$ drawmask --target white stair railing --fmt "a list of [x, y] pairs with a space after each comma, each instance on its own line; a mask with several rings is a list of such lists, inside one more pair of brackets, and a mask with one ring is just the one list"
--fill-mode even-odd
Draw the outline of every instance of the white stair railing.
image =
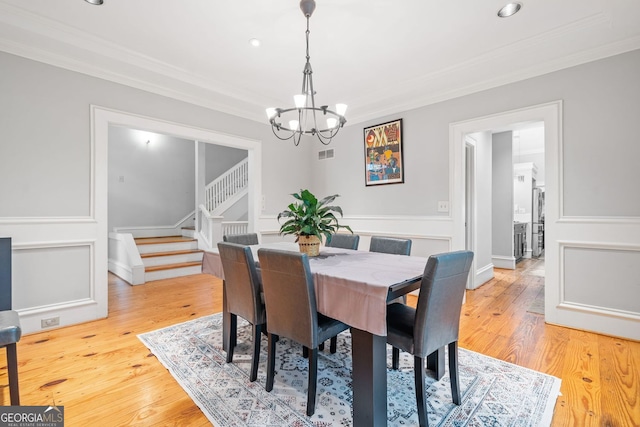
[[200, 204], [198, 212], [199, 220], [199, 228], [197, 231], [196, 236], [198, 240], [200, 249], [209, 250], [216, 247], [217, 243], [222, 240], [223, 233], [222, 230], [222, 224], [223, 216], [212, 216], [204, 205]]
[[244, 234], [248, 233], [248, 221], [222, 221], [222, 233], [224, 237], [224, 235], [239, 234]]
[[248, 185], [248, 159], [245, 159], [231, 168], [224, 174], [217, 178], [205, 187], [205, 206], [208, 211], [213, 212], [219, 206], [239, 192], [244, 190]]

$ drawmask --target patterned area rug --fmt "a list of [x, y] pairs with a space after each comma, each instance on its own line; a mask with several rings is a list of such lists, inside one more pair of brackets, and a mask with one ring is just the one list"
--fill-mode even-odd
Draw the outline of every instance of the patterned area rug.
[[[349, 332], [343, 332], [338, 338], [338, 352], [332, 355], [328, 351], [328, 342], [318, 361], [318, 389], [315, 414], [311, 418], [306, 416], [307, 359], [303, 359], [301, 346], [282, 338], [278, 344], [275, 385], [271, 394], [264, 390], [266, 375], [266, 336], [262, 340], [261, 360], [257, 382], [248, 382], [250, 363], [250, 326], [238, 319], [238, 340], [233, 363], [225, 363], [226, 354], [222, 349], [222, 314], [216, 314], [140, 335], [140, 339], [169, 371], [216, 427], [231, 426], [310, 426], [323, 427], [352, 425], [351, 402], [351, 342]], [[460, 406], [452, 404], [448, 373], [439, 381], [427, 380], [429, 425], [434, 426], [549, 426], [560, 386], [558, 378], [524, 368], [460, 348], [459, 353], [459, 368], [462, 402]], [[388, 426], [412, 426], [418, 424], [414, 390], [413, 357], [402, 352], [400, 371], [388, 370]], [[389, 367], [392, 349], [388, 348]]]

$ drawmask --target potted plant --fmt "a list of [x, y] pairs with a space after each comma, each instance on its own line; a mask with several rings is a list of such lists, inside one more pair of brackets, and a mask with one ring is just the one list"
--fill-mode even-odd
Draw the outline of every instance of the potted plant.
[[280, 235], [295, 235], [301, 252], [306, 253], [310, 256], [317, 256], [323, 235], [329, 243], [332, 235], [341, 228], [346, 229], [353, 233], [349, 226], [340, 225], [334, 213], [338, 213], [343, 217], [342, 207], [329, 205], [340, 195], [332, 195], [319, 200], [309, 191], [305, 189], [291, 195], [299, 202], [291, 203], [286, 210], [279, 213], [277, 219], [286, 218], [285, 222], [281, 224]]

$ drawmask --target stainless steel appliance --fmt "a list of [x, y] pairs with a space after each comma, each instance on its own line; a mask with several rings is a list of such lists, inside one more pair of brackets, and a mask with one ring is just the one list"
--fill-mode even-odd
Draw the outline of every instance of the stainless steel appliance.
[[544, 229], [545, 207], [545, 190], [539, 187], [534, 187], [532, 196], [533, 200], [532, 209], [532, 239], [531, 244], [533, 257], [539, 257], [543, 255], [544, 251]]

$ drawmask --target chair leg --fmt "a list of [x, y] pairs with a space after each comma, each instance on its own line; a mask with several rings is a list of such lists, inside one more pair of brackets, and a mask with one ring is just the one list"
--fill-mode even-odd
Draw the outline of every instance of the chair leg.
[[445, 345], [427, 356], [427, 369], [431, 370], [435, 373], [435, 378], [438, 382], [444, 375], [445, 371]]
[[426, 398], [425, 379], [426, 372], [425, 367], [425, 362], [421, 357], [414, 356], [415, 389], [419, 423], [420, 427], [428, 427], [427, 406]]
[[453, 404], [460, 405], [461, 402], [458, 369], [458, 342], [454, 341], [448, 345], [449, 370], [452, 395]]
[[228, 327], [224, 332], [224, 346], [227, 352], [226, 363], [230, 363], [233, 359], [234, 348], [236, 344], [237, 334], [237, 317], [235, 314], [229, 313], [229, 323]]
[[10, 394], [10, 401], [12, 406], [20, 406], [20, 401], [18, 379], [18, 366], [16, 344], [14, 343], [6, 346], [7, 363], [8, 371]]
[[308, 387], [307, 405], [306, 414], [311, 417], [315, 411], [316, 390], [317, 384], [317, 368], [318, 350], [319, 349], [315, 348], [309, 351], [309, 364]]
[[337, 351], [337, 336], [335, 336], [331, 338], [330, 343], [330, 352], [331, 354], [335, 354]]
[[399, 368], [399, 359], [400, 351], [398, 348], [394, 347], [392, 347], [392, 369], [394, 370], [398, 370]]
[[275, 359], [276, 347], [277, 335], [269, 333], [268, 340], [268, 354], [267, 373], [267, 377], [265, 386], [265, 390], [268, 392], [272, 391], [274, 383], [275, 367]]
[[303, 346], [303, 358], [308, 358], [309, 356], [309, 348], [305, 346]]
[[250, 382], [254, 382], [257, 378], [257, 374], [260, 354], [261, 334], [264, 325], [253, 325], [253, 337], [252, 360], [250, 376]]

